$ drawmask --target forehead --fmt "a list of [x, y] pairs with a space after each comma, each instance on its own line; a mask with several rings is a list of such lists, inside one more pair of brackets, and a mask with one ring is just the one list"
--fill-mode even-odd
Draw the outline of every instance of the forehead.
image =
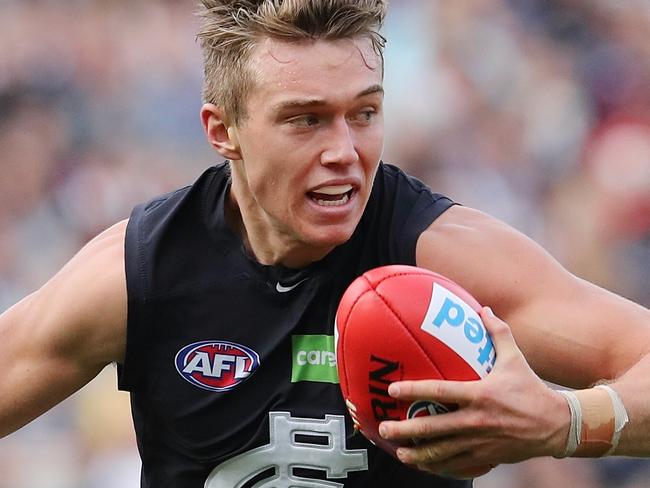
[[369, 39], [316, 40], [312, 41], [290, 42], [267, 38], [257, 46], [251, 57], [251, 65], [256, 81], [256, 86], [250, 97], [257, 102], [273, 104], [279, 101], [296, 98], [318, 98], [332, 102], [354, 96], [370, 87], [382, 84], [382, 61], [380, 56], [375, 52]]

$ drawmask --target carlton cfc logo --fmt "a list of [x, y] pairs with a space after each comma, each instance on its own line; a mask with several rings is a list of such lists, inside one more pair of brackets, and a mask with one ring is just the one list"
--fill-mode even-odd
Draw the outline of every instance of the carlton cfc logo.
[[260, 363], [258, 354], [247, 346], [225, 341], [203, 341], [188, 345], [179, 351], [175, 358], [176, 369], [183, 378], [197, 387], [218, 392], [228, 391], [243, 382], [256, 370]]

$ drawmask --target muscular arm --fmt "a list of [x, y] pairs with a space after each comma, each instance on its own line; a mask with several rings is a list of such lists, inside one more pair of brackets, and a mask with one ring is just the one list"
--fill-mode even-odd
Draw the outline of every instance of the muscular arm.
[[45, 285], [0, 315], [0, 382], [0, 437], [11, 433], [40, 415], [79, 389], [97, 375], [106, 364], [123, 359], [126, 336], [126, 290], [124, 266], [124, 237], [126, 226], [125, 220], [113, 226], [92, 240]]
[[501, 222], [478, 211], [462, 207], [452, 207], [420, 237], [417, 252], [418, 265], [434, 270], [455, 280], [473, 294], [479, 302], [490, 306], [498, 316], [509, 324], [518, 344], [532, 368], [544, 379], [570, 387], [587, 387], [599, 380], [619, 377], [650, 352], [650, 311], [636, 304], [581, 279], [570, 273], [536, 243]]
[[631, 420], [623, 432], [616, 454], [650, 456], [650, 408], [646, 400], [650, 385], [650, 311], [572, 275], [537, 244], [501, 222], [477, 211], [462, 207], [452, 207], [429, 227], [420, 237], [417, 248], [417, 264], [448, 276], [472, 293], [482, 304], [490, 306], [510, 327], [497, 319], [483, 316], [493, 336], [498, 356], [494, 370], [484, 381], [459, 384], [455, 382], [407, 382], [392, 392], [401, 399], [426, 398], [460, 404], [459, 411], [442, 416], [386, 423], [386, 437], [398, 439], [422, 438], [431, 440], [406, 451], [405, 462], [424, 465], [424, 469], [453, 470], [469, 466], [521, 461], [534, 456], [561, 455], [567, 442], [569, 413], [566, 401], [540, 381], [534, 373], [551, 382], [583, 389], [603, 380], [609, 381], [622, 398]]

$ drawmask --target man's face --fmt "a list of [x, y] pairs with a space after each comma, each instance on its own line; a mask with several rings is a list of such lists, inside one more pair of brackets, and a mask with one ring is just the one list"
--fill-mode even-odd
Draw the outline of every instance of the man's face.
[[260, 43], [252, 55], [251, 66], [256, 76], [256, 85], [247, 98], [245, 119], [235, 128], [242, 160], [233, 162], [233, 179], [233, 188], [234, 196], [240, 206], [245, 219], [252, 215], [263, 228], [290, 246], [325, 248], [338, 245], [349, 239], [360, 219], [369, 196], [383, 146], [383, 100], [381, 59], [373, 50], [370, 41], [362, 40], [323, 41], [291, 43], [268, 39]]

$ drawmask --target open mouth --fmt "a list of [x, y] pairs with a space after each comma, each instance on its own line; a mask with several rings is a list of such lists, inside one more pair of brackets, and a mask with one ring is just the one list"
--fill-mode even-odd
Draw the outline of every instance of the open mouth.
[[355, 190], [351, 184], [346, 184], [344, 185], [335, 185], [323, 187], [315, 191], [308, 192], [308, 195], [313, 201], [319, 205], [332, 207], [345, 205], [350, 199]]

